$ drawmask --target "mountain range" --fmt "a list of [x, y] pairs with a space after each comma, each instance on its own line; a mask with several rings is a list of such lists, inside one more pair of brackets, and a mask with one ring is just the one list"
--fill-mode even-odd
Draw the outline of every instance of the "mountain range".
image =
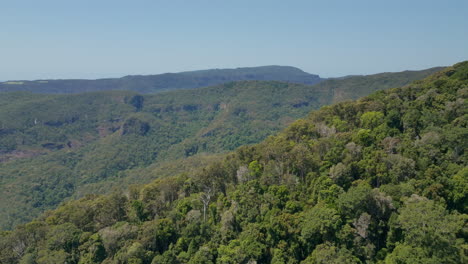
[[[28, 97], [35, 109], [45, 102], [70, 106], [76, 100], [91, 101], [89, 111], [75, 118], [46, 120], [49, 115], [34, 117], [39, 112], [17, 111], [14, 116], [24, 113], [24, 122], [19, 121], [10, 134], [18, 144], [10, 148], [33, 147], [50, 149], [42, 160], [16, 158], [2, 164], [2, 203], [8, 200], [9, 206], [32, 210], [35, 202], [49, 201], [33, 193], [45, 185], [50, 189], [37, 192], [51, 199], [53, 191], [63, 190], [57, 197], [63, 198], [71, 194], [64, 191], [89, 181], [87, 169], [118, 158], [117, 170], [131, 169], [139, 161], [130, 157], [141, 149], [155, 151], [151, 143], [162, 137], [165, 151], [176, 134], [188, 127], [188, 120], [207, 120], [195, 134], [202, 144], [215, 141], [226, 150], [234, 146], [238, 135], [251, 136], [243, 132], [255, 127], [255, 135], [271, 122], [303, 116], [283, 130], [257, 144], [242, 146], [193, 170], [181, 171], [144, 185], [133, 185], [124, 191], [116, 189], [108, 195], [88, 195], [81, 199], [68, 201], [30, 222], [0, 234], [0, 263], [192, 263], [389, 263], [465, 263], [467, 259], [466, 227], [468, 219], [467, 121], [468, 79], [468, 60], [400, 87], [380, 90], [376, 83], [387, 85], [399, 74], [371, 76], [366, 83], [370, 86], [357, 91], [379, 90], [357, 100], [336, 103], [308, 113], [305, 109], [317, 108], [322, 102], [339, 101], [354, 93], [345, 89], [348, 78], [310, 86], [273, 82], [242, 82], [189, 91], [190, 106], [186, 106], [180, 93], [173, 102], [173, 93], [145, 96], [122, 93], [35, 97], [30, 94], [14, 93], [0, 105], [13, 110], [14, 98]], [[121, 147], [125, 150], [105, 159], [87, 156], [108, 147], [103, 155]], [[162, 120], [169, 120], [180, 126], [174, 128], [168, 123], [167, 134], [156, 133], [163, 124]], [[217, 126], [217, 122], [232, 124], [238, 131], [217, 133], [225, 125]], [[71, 141], [71, 134], [82, 145], [73, 150], [73, 143], [56, 148], [62, 142]], [[213, 108], [207, 114], [195, 114], [203, 109], [202, 98]], [[13, 200], [11, 195], [23, 185], [27, 186]], [[190, 147], [180, 154], [190, 156], [195, 150]], [[143, 159], [148, 158], [151, 164], [155, 158], [150, 151]], [[117, 180], [122, 174], [112, 173], [106, 176]], [[307, 105], [294, 96], [296, 90], [301, 100], [307, 99]], [[134, 163], [123, 167], [121, 162], [129, 160]], [[248, 95], [227, 101], [244, 92]], [[67, 179], [67, 167], [74, 173]], [[98, 129], [104, 120], [107, 129]], [[335, 93], [340, 86], [347, 92]], [[51, 145], [42, 146], [45, 137]], [[53, 137], [43, 131], [55, 132]]]
[[[276, 133], [298, 118], [306, 116], [310, 111], [332, 103], [364, 96], [375, 91], [401, 86], [436, 72], [439, 68], [425, 70], [390, 73], [325, 80], [315, 85], [309, 85], [272, 81], [237, 81], [204, 88], [163, 92], [154, 94], [139, 94], [133, 91], [109, 91], [74, 94], [37, 94], [29, 92], [18, 92], [2, 93], [0, 97], [0, 213], [0, 227], [9, 228], [32, 219], [47, 209], [52, 209], [67, 199], [76, 198], [91, 193], [105, 193], [115, 188], [124, 189], [131, 184], [142, 184], [162, 176], [169, 176], [189, 167], [193, 169], [217, 158], [212, 154], [225, 153], [234, 150], [239, 146], [257, 143]], [[203, 76], [205, 71], [197, 72]]]
[[307, 73], [297, 68], [288, 66], [262, 66], [260, 67], [248, 67], [232, 69], [215, 69], [153, 75], [133, 75], [120, 78], [112, 78], [92, 80], [81, 80], [79, 79], [23, 81], [8, 81], [0, 83], [0, 92], [23, 91], [27, 91], [36, 93], [59, 94], [64, 94], [90, 92], [113, 90], [121, 90], [134, 91], [140, 93], [152, 93], [180, 89], [191, 89], [215, 85], [233, 81], [253, 80], [270, 81], [280, 81], [294, 83], [311, 85], [324, 80], [317, 75]]

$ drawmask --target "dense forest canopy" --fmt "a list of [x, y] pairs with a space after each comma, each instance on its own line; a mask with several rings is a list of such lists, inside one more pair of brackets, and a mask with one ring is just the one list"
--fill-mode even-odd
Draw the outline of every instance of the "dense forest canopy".
[[312, 110], [333, 102], [365, 95], [377, 90], [399, 86], [432, 73], [434, 69], [424, 71], [391, 73], [352, 77], [339, 80], [328, 80], [314, 86], [268, 81], [242, 81], [204, 88], [143, 95], [128, 91], [112, 91], [67, 95], [48, 95], [19, 92], [0, 94], [0, 197], [0, 228], [9, 229], [18, 224], [30, 221], [45, 210], [54, 208], [65, 199], [81, 197], [89, 193], [104, 193], [116, 188], [124, 189], [131, 183], [147, 183], [158, 177], [176, 174], [187, 169], [191, 170], [204, 165], [211, 159], [219, 158], [212, 155], [233, 150], [242, 145], [257, 143], [284, 128], [294, 120], [305, 116]]
[[354, 102], [344, 102], [325, 107], [292, 124], [282, 132], [256, 145], [241, 147], [224, 158], [194, 172], [158, 179], [147, 185], [133, 185], [126, 193], [116, 192], [109, 195], [90, 195], [82, 199], [68, 202], [32, 221], [0, 234], [0, 263], [287, 263], [467, 263], [467, 209], [468, 201], [467, 137], [468, 61], [455, 65], [408, 86], [378, 92]]

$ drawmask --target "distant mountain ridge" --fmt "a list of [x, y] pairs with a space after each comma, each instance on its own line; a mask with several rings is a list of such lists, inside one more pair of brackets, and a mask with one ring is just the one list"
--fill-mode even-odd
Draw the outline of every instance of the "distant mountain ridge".
[[214, 69], [182, 72], [178, 73], [168, 73], [153, 75], [131, 75], [118, 78], [111, 78], [91, 80], [81, 79], [68, 79], [25, 81], [8, 81], [0, 83], [0, 92], [26, 91], [36, 93], [59, 94], [67, 94], [113, 90], [124, 90], [135, 91], [141, 93], [153, 93], [172, 90], [183, 89], [190, 89], [216, 85], [234, 81], [246, 81], [250, 80], [265, 81], [281, 81], [285, 82], [312, 85], [324, 80], [317, 75], [307, 73], [297, 68], [289, 66], [261, 66], [259, 67], [247, 67], [231, 69]]

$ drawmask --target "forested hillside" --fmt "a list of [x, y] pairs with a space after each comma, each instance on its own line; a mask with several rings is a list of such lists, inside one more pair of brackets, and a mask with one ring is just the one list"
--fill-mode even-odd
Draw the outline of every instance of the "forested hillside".
[[27, 91], [36, 93], [57, 94], [64, 94], [90, 92], [112, 90], [124, 90], [133, 91], [141, 93], [153, 93], [170, 90], [198, 88], [203, 87], [221, 84], [234, 81], [252, 80], [267, 81], [280, 81], [311, 85], [320, 82], [322, 79], [317, 75], [307, 73], [295, 67], [283, 66], [262, 66], [260, 67], [250, 67], [231, 69], [216, 69], [175, 73], [169, 73], [154, 75], [137, 75], [127, 76], [120, 78], [114, 78], [91, 80], [79, 80], [79, 79], [23, 81], [14, 81], [0, 82], [0, 92]]
[[468, 62], [463, 62], [408, 86], [378, 92], [354, 102], [344, 102], [325, 107], [294, 123], [278, 135], [270, 137], [258, 145], [241, 147], [221, 161], [214, 162], [196, 172], [160, 179], [143, 186], [132, 186], [126, 193], [116, 192], [110, 195], [91, 195], [76, 201], [71, 201], [27, 224], [0, 235], [0, 263], [287, 263], [467, 263], [467, 209], [468, 201], [467, 136]]
[[170, 92], [153, 95], [140, 95], [133, 92], [121, 91], [90, 93], [74, 95], [46, 95], [26, 93], [5, 93], [0, 95], [0, 197], [0, 227], [4, 229], [31, 220], [45, 210], [54, 208], [65, 199], [72, 197], [81, 197], [86, 194], [108, 192], [114, 188], [124, 188], [132, 183], [146, 183], [158, 177], [174, 174], [186, 168], [194, 169], [215, 158], [212, 154], [230, 151], [242, 145], [257, 143], [286, 126], [296, 119], [304, 116], [312, 110], [335, 101], [367, 94], [371, 91], [398, 86], [430, 73], [432, 69], [419, 72], [389, 73], [325, 81], [318, 85], [310, 86], [277, 82], [250, 81], [236, 82], [205, 88]]

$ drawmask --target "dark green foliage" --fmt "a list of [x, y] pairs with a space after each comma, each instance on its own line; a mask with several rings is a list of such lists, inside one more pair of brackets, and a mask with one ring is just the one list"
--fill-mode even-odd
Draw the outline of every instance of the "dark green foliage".
[[[78, 198], [90, 193], [106, 193], [115, 188], [122, 189], [133, 183], [146, 183], [155, 178], [179, 173], [191, 167], [201, 166], [214, 157], [205, 154], [229, 152], [242, 145], [257, 143], [314, 109], [334, 101], [347, 98], [341, 92], [360, 88], [355, 92], [363, 95], [372, 90], [394, 86], [430, 73], [433, 69], [419, 72], [392, 73], [348, 78], [323, 82], [318, 86], [256, 81], [230, 83], [208, 88], [161, 93], [154, 95], [140, 95], [133, 92], [116, 91], [73, 95], [43, 95], [27, 93], [2, 93], [0, 99], [0, 215], [0, 227], [9, 228], [30, 220], [45, 210], [54, 208], [69, 197]], [[316, 158], [303, 143], [293, 148], [296, 166], [291, 170], [306, 181], [306, 172], [317, 167]], [[305, 137], [318, 137], [319, 133], [305, 122], [299, 121], [289, 128], [288, 139], [298, 142]], [[249, 168], [249, 173], [244, 173], [245, 181], [259, 176], [263, 166], [270, 171], [270, 177], [263, 180], [274, 181], [276, 175], [274, 163]], [[342, 151], [340, 147], [327, 154], [331, 163], [322, 167], [327, 171]], [[335, 117], [332, 121], [339, 131], [344, 131], [350, 124]], [[348, 182], [352, 180], [350, 174], [344, 174], [335, 179], [339, 182]], [[455, 117], [462, 108], [456, 103], [449, 114]], [[144, 212], [134, 212], [134, 221]], [[379, 78], [384, 78], [385, 82], [378, 82]], [[320, 126], [322, 133], [327, 131]]]
[[[468, 218], [466, 209], [467, 143], [466, 110], [452, 111], [457, 102], [466, 109], [468, 82], [459, 72], [467, 71], [468, 64], [461, 63], [406, 87], [379, 92], [355, 102], [342, 103], [322, 108], [278, 134], [254, 146], [245, 146], [202, 168], [170, 177], [162, 178], [143, 186], [132, 186], [127, 194], [95, 195], [67, 202], [30, 223], [0, 234], [0, 263], [97, 263], [275, 263], [463, 263], [467, 261], [466, 225]], [[408, 120], [404, 116], [415, 111], [426, 117], [401, 127], [393, 127], [394, 120]], [[366, 131], [365, 141], [359, 135], [362, 130]], [[396, 95], [401, 102], [394, 105]]]
[[302, 262], [304, 264], [348, 264], [359, 263], [359, 259], [352, 255], [350, 251], [345, 248], [338, 248], [331, 244], [327, 243], [327, 244], [318, 245], [312, 253], [307, 259]]

